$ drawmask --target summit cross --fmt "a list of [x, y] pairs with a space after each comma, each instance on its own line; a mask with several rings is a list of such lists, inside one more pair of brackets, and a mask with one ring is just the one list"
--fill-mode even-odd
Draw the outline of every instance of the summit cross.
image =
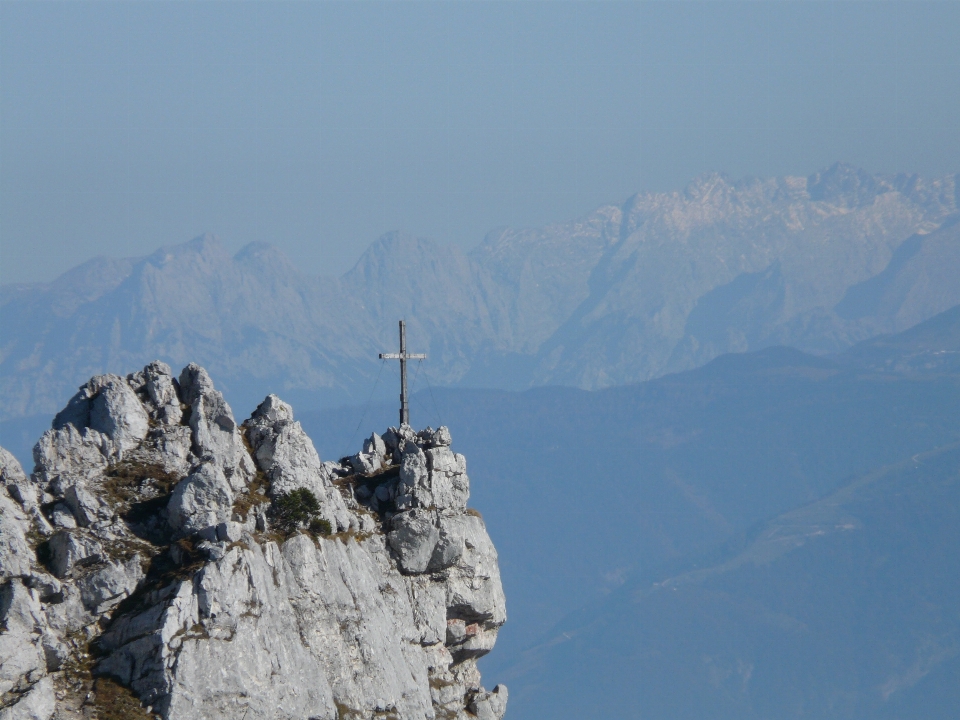
[[409, 413], [407, 387], [407, 360], [420, 360], [428, 358], [425, 354], [410, 354], [406, 353], [406, 343], [405, 320], [399, 320], [400, 344], [400, 353], [379, 353], [379, 359], [398, 359], [400, 362], [401, 376], [400, 411], [400, 423], [409, 425]]

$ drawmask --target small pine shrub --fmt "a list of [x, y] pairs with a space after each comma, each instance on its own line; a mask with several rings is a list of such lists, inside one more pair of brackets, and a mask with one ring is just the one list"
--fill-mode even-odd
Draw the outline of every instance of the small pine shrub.
[[309, 528], [310, 532], [315, 535], [328, 536], [332, 534], [332, 528], [330, 522], [324, 519], [315, 517], [310, 521]]
[[315, 523], [318, 528], [322, 525], [329, 529], [329, 523], [320, 518], [320, 505], [315, 495], [308, 488], [299, 488], [289, 493], [282, 493], [275, 498], [272, 508], [273, 518], [273, 525], [276, 531], [286, 535], [291, 535], [305, 527], [313, 530]]

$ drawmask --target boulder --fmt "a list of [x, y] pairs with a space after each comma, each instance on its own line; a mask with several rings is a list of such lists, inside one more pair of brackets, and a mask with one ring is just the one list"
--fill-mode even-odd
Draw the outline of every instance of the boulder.
[[372, 475], [380, 469], [381, 465], [381, 461], [379, 456], [369, 454], [364, 452], [360, 452], [350, 457], [350, 463], [355, 473], [362, 475]]
[[54, 428], [45, 432], [34, 448], [33, 454], [36, 465], [35, 477], [43, 483], [52, 482], [62, 476], [75, 478], [100, 475], [107, 467], [110, 448], [108, 439], [95, 430], [88, 428], [79, 430], [72, 424], [67, 424], [59, 428]]
[[429, 473], [426, 456], [416, 444], [410, 441], [404, 441], [401, 452], [398, 494], [407, 495], [412, 497], [414, 505], [422, 507], [429, 507], [433, 505], [433, 496], [430, 490]]
[[149, 427], [149, 419], [145, 409], [134, 391], [124, 379], [115, 375], [100, 375], [93, 378], [80, 388], [62, 411], [55, 416], [52, 426], [53, 430], [61, 430], [69, 426], [80, 432], [88, 428], [96, 431], [110, 442], [105, 448], [120, 453], [136, 446], [145, 435]]
[[386, 431], [382, 437], [387, 452], [391, 454], [394, 462], [399, 462], [401, 458], [403, 443], [408, 442], [415, 443], [417, 438], [417, 433], [408, 425], [404, 424], [397, 428], [391, 427]]
[[125, 562], [110, 560], [102, 567], [82, 578], [78, 584], [83, 605], [94, 614], [99, 615], [114, 606], [132, 593], [144, 575], [141, 565], [140, 555], [135, 555]]
[[39, 599], [39, 595], [26, 586], [20, 578], [12, 578], [5, 581], [0, 588], [0, 622], [5, 628], [5, 632], [35, 633], [42, 629], [45, 623]]
[[463, 619], [469, 622], [482, 622], [487, 627], [498, 627], [506, 621], [506, 611], [496, 551], [481, 518], [470, 514], [452, 516], [447, 521], [447, 532], [461, 534], [464, 543], [462, 555], [448, 571], [447, 602], [449, 617]]
[[449, 568], [458, 562], [464, 553], [465, 547], [464, 528], [458, 518], [442, 516], [439, 519], [439, 539], [430, 560], [428, 569], [433, 572]]
[[217, 526], [216, 533], [217, 539], [222, 542], [231, 543], [240, 541], [243, 535], [244, 530], [244, 526], [238, 522], [223, 522]]
[[464, 456], [453, 452], [446, 446], [439, 446], [425, 450], [430, 472], [429, 486], [433, 502], [440, 509], [454, 509], [462, 512], [466, 509], [469, 496], [469, 479], [466, 473], [466, 461]]
[[145, 367], [143, 371], [143, 386], [153, 407], [157, 420], [166, 425], [178, 425], [183, 417], [176, 383], [169, 366], [159, 361], [154, 361]]
[[26, 476], [18, 460], [9, 451], [4, 448], [0, 447], [0, 484], [7, 486], [23, 484], [27, 482]]
[[149, 428], [149, 417], [140, 400], [124, 379], [114, 376], [104, 376], [110, 379], [103, 383], [98, 393], [91, 399], [88, 426], [111, 440], [120, 454], [137, 446], [146, 435]]
[[77, 527], [77, 522], [69, 506], [63, 502], [59, 502], [55, 504], [50, 512], [50, 519], [54, 527], [68, 529], [72, 529]]
[[294, 416], [292, 407], [274, 394], [269, 394], [257, 408], [251, 416], [251, 420], [258, 424], [271, 426], [281, 423], [293, 422]]
[[64, 490], [64, 504], [68, 506], [77, 522], [83, 527], [87, 527], [100, 519], [110, 520], [114, 513], [110, 506], [87, 488], [87, 480], [81, 478]]
[[452, 437], [449, 430], [446, 426], [442, 426], [435, 430], [429, 427], [419, 432], [416, 436], [418, 445], [426, 449], [438, 447], [446, 447], [452, 445]]
[[363, 453], [374, 457], [385, 458], [387, 454], [387, 450], [385, 442], [378, 434], [374, 432], [371, 437], [364, 441], [363, 448]]
[[76, 566], [84, 566], [101, 561], [104, 557], [102, 545], [96, 538], [74, 530], [61, 530], [52, 536], [47, 542], [50, 556], [49, 565], [52, 572], [60, 579], [67, 577]]
[[4, 487], [0, 486], [0, 581], [11, 576], [17, 576], [29, 574], [34, 551], [27, 539], [27, 535], [31, 527], [29, 519], [18, 503], [11, 498]]
[[167, 519], [174, 531], [181, 535], [189, 535], [212, 527], [214, 535], [216, 526], [231, 519], [234, 493], [224, 474], [220, 464], [213, 460], [202, 464], [176, 486], [167, 507]]
[[392, 530], [387, 536], [387, 542], [396, 554], [398, 565], [402, 572], [410, 574], [422, 573], [427, 570], [440, 536], [431, 514], [422, 510], [414, 509], [395, 515], [392, 521]]
[[202, 367], [192, 363], [181, 371], [179, 382], [182, 398], [190, 407], [189, 423], [192, 433], [192, 451], [200, 459], [213, 458], [219, 465], [234, 492], [242, 491], [255, 472], [253, 463], [244, 446], [231, 409], [220, 392], [216, 390], [208, 374]]
[[0, 710], [0, 720], [50, 720], [56, 711], [56, 700], [53, 680], [50, 676], [45, 676], [31, 686], [29, 690], [20, 697], [15, 704]]
[[469, 707], [471, 712], [480, 720], [501, 720], [505, 714], [508, 697], [507, 687], [503, 685], [497, 685], [490, 693], [482, 689], [474, 695]]

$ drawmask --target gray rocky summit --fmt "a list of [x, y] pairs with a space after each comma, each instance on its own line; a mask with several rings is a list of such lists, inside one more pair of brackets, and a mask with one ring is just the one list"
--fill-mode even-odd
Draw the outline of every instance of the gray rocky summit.
[[272, 394], [240, 425], [204, 369], [191, 363], [176, 378], [167, 365], [155, 361], [136, 374], [95, 376], [70, 400], [34, 448], [35, 469], [28, 477], [12, 454], [0, 448], [0, 720], [40, 720], [108, 717], [192, 719], [239, 718], [358, 720], [362, 718], [498, 720], [505, 714], [507, 689], [484, 689], [475, 661], [491, 650], [506, 616], [496, 552], [479, 514], [467, 508], [469, 485], [464, 457], [454, 452], [447, 427], [416, 432], [407, 425], [370, 436], [357, 454], [338, 462], [322, 462], [289, 405]]

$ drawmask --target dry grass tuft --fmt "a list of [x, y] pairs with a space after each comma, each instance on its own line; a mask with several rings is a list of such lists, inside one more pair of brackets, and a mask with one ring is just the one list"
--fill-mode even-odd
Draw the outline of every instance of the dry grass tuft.
[[153, 720], [160, 717], [146, 710], [132, 690], [107, 677], [100, 677], [95, 680], [93, 685], [94, 695], [93, 703], [98, 720]]
[[250, 511], [262, 504], [269, 504], [270, 500], [267, 494], [271, 484], [269, 479], [264, 472], [258, 469], [253, 479], [247, 489], [243, 492], [238, 494], [233, 505], [233, 512], [241, 518], [241, 522], [246, 520]]
[[126, 509], [132, 503], [142, 500], [145, 491], [154, 496], [162, 496], [169, 495], [175, 486], [182, 478], [165, 470], [163, 466], [132, 461], [120, 461], [107, 469], [103, 486], [104, 496], [113, 504]]

